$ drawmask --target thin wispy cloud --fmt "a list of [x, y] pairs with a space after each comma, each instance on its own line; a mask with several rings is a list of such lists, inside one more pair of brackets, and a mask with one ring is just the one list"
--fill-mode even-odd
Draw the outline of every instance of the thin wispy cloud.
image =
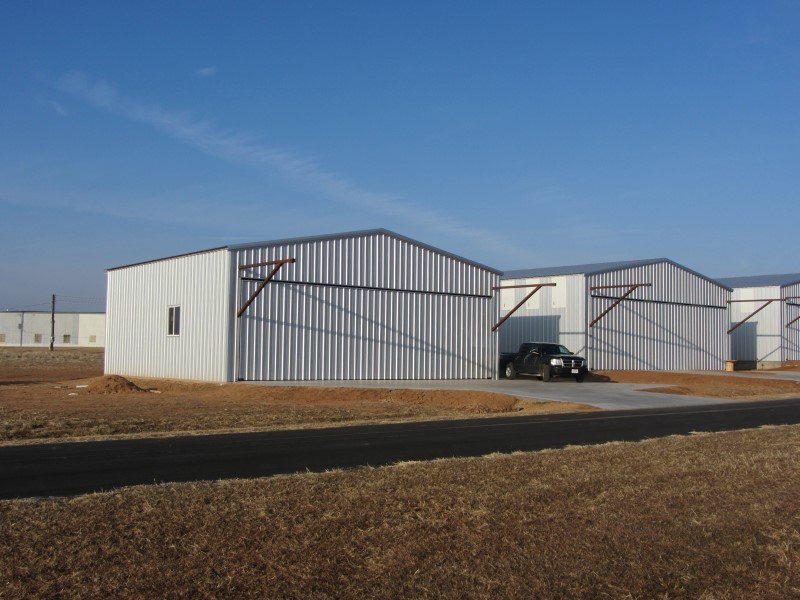
[[53, 100], [49, 100], [48, 104], [52, 110], [61, 116], [67, 116], [67, 112], [62, 106], [61, 104]]
[[206, 67], [202, 67], [195, 70], [195, 76], [203, 78], [211, 77], [215, 75], [217, 71], [217, 68], [213, 66]]
[[91, 80], [83, 73], [72, 71], [55, 82], [58, 89], [103, 110], [152, 127], [168, 135], [209, 154], [234, 163], [246, 165], [278, 175], [290, 181], [295, 187], [352, 208], [403, 221], [429, 231], [476, 244], [493, 253], [510, 250], [515, 247], [510, 240], [472, 226], [439, 209], [423, 207], [392, 194], [364, 190], [345, 176], [325, 168], [316, 160], [287, 150], [271, 147], [258, 142], [253, 135], [218, 128], [188, 112], [173, 112], [154, 105], [144, 105], [120, 95], [114, 87], [100, 80]]

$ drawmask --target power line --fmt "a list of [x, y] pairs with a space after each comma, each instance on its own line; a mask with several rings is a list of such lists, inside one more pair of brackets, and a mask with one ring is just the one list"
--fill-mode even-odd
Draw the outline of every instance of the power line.
[[[105, 298], [99, 297], [85, 297], [66, 295], [56, 294], [56, 299], [58, 303], [89, 304], [105, 304]], [[51, 305], [51, 301], [46, 301], [44, 302], [36, 303], [14, 307], [0, 308], [0, 310], [7, 312], [20, 312], [29, 309]]]
[[1, 309], [7, 312], [18, 312], [28, 308], [31, 308], [43, 306], [49, 306], [51, 302], [44, 302], [40, 303], [22, 306], [14, 308], [7, 308]]
[[96, 297], [84, 297], [68, 296], [56, 294], [57, 300], [60, 302], [74, 302], [72, 303], [81, 302], [103, 302], [106, 300], [104, 298]]

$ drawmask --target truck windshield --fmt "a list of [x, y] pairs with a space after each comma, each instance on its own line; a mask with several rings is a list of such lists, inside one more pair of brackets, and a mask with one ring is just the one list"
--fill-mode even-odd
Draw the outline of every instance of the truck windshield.
[[542, 346], [543, 353], [550, 355], [567, 354], [571, 354], [570, 350], [568, 350], [565, 346], [561, 345], [553, 344], [546, 344]]

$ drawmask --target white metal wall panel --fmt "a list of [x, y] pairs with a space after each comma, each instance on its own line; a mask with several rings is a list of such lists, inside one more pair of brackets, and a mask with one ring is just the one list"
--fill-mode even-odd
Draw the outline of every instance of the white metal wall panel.
[[[784, 319], [785, 308], [781, 302], [773, 302], [744, 322], [730, 334], [731, 342], [731, 359], [747, 361], [783, 361]], [[767, 300], [781, 298], [781, 289], [777, 286], [762, 286], [735, 289], [731, 300], [747, 300], [743, 302], [731, 302], [729, 314], [729, 328], [738, 324], [765, 304]]]
[[[500, 352], [516, 352], [522, 343], [537, 341], [559, 343], [564, 345], [575, 353], [583, 355], [586, 350], [586, 311], [585, 277], [583, 274], [519, 279], [503, 279], [501, 286], [534, 285], [542, 283], [556, 283], [556, 287], [543, 287], [499, 328]], [[501, 290], [501, 318], [507, 314], [532, 291], [532, 288]]]
[[103, 347], [105, 344], [105, 314], [99, 313], [79, 313], [78, 328], [79, 338], [78, 345], [86, 347]]
[[[0, 312], [0, 346], [49, 347], [51, 338], [52, 317], [50, 312], [43, 312], [20, 311], [16, 312]], [[79, 343], [79, 313], [55, 313], [55, 332], [54, 347], [77, 347]]]
[[791, 322], [800, 316], [800, 283], [793, 285], [782, 287], [782, 298], [787, 299], [783, 307], [784, 316], [782, 328], [784, 343], [784, 353], [783, 360], [788, 361], [800, 361], [800, 321]]
[[[591, 296], [609, 296], [618, 297], [626, 291], [623, 287], [592, 291], [591, 287], [651, 283], [652, 287], [639, 288], [611, 311], [589, 330], [589, 361], [591, 369], [654, 370], [721, 370], [728, 354], [727, 325], [727, 301], [730, 297], [730, 291], [691, 272], [667, 262], [587, 276], [587, 293]], [[587, 325], [613, 303], [613, 299], [592, 297]]]
[[[109, 374], [178, 378], [211, 381], [226, 381], [230, 379], [232, 351], [229, 332], [232, 321], [230, 254], [226, 248], [116, 269], [108, 272], [107, 318], [105, 372]], [[170, 306], [181, 306], [180, 336], [169, 336], [167, 329], [168, 310]]]
[[[458, 379], [495, 377], [496, 339], [490, 330], [497, 313], [492, 289], [499, 276], [484, 268], [380, 232], [330, 239], [318, 239], [233, 250], [237, 266], [294, 257], [297, 263], [284, 265], [239, 320], [239, 378], [247, 380]], [[242, 280], [238, 305], [242, 305], [258, 285], [257, 281]], [[244, 275], [258, 279], [266, 276], [271, 266], [247, 270]]]

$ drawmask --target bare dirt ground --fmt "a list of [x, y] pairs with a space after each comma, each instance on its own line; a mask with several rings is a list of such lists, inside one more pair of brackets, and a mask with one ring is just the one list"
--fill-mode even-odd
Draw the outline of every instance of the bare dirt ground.
[[716, 434], [707, 434], [543, 452], [401, 464], [392, 467], [276, 477], [269, 479], [144, 486], [68, 499], [0, 502], [0, 598], [460, 598], [779, 599], [800, 598], [800, 425]]
[[589, 406], [571, 403], [523, 401], [508, 395], [484, 392], [440, 391], [421, 390], [256, 386], [244, 384], [213, 384], [169, 380], [102, 376], [102, 352], [75, 350], [56, 351], [0, 349], [0, 443], [76, 438], [93, 439], [115, 436], [135, 436], [185, 433], [260, 430], [498, 415], [537, 414], [597, 410]]
[[[588, 405], [520, 399], [508, 395], [478, 391], [437, 391], [429, 390], [256, 386], [244, 384], [215, 384], [156, 379], [103, 376], [103, 349], [58, 350], [2, 348], [0, 352], [0, 444], [72, 439], [99, 439], [111, 436], [145, 436], [330, 426], [334, 425], [506, 415], [537, 414], [598, 410]], [[663, 384], [647, 391], [708, 397], [757, 400], [800, 396], [800, 382], [736, 377], [724, 374], [708, 375], [645, 371], [593, 372], [589, 380], [628, 383]]]

